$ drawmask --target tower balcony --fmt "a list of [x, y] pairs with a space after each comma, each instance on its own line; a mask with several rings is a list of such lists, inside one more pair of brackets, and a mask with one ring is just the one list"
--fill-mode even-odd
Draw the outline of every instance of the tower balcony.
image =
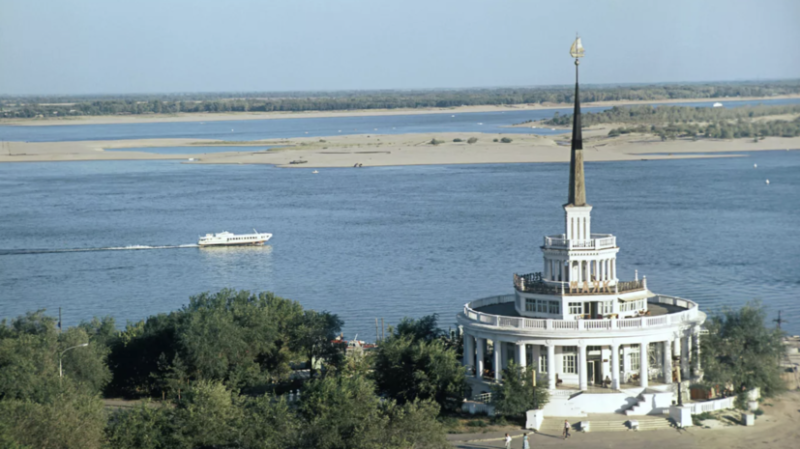
[[538, 294], [567, 296], [572, 295], [593, 295], [607, 293], [622, 293], [647, 289], [646, 279], [629, 281], [622, 281], [618, 282], [612, 281], [605, 282], [601, 281], [569, 282], [550, 281], [543, 279], [541, 271], [522, 275], [514, 274], [514, 286], [517, 291]]
[[591, 234], [592, 239], [567, 239], [565, 234], [544, 236], [544, 243], [543, 247], [547, 249], [583, 249], [596, 250], [616, 247], [616, 237], [611, 234]]

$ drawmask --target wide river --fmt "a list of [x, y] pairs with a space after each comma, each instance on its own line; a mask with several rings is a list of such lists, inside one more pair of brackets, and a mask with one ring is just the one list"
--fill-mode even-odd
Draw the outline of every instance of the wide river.
[[[53, 315], [62, 307], [66, 326], [95, 316], [113, 315], [119, 324], [182, 307], [191, 295], [228, 287], [275, 293], [301, 302], [305, 307], [335, 312], [345, 320], [345, 336], [374, 340], [376, 317], [394, 325], [401, 317], [439, 313], [442, 326], [449, 327], [465, 302], [486, 296], [513, 293], [512, 274], [540, 271], [542, 235], [563, 232], [563, 205], [567, 196], [568, 164], [523, 164], [321, 169], [318, 175], [307, 169], [281, 169], [260, 165], [185, 165], [173, 160], [0, 164], [0, 318], [9, 318], [44, 307]], [[800, 334], [800, 225], [800, 151], [771, 151], [729, 158], [593, 163], [586, 164], [588, 200], [593, 206], [594, 231], [617, 234], [619, 247], [618, 274], [625, 281], [644, 274], [652, 291], [694, 299], [708, 312], [758, 299], [768, 306], [770, 321], [782, 310], [788, 332]], [[200, 249], [193, 246], [200, 234], [223, 231], [246, 232], [254, 229], [275, 234], [270, 246], [259, 248]], [[131, 250], [132, 244], [164, 248]], [[79, 128], [61, 127], [63, 132], [76, 133]]]

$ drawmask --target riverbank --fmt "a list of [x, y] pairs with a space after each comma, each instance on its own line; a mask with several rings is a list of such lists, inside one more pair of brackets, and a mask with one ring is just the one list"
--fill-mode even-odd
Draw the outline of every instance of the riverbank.
[[[466, 106], [446, 108], [380, 109], [333, 111], [269, 112], [186, 113], [155, 115], [85, 116], [53, 117], [21, 119], [0, 119], [0, 125], [33, 126], [117, 124], [140, 123], [198, 122], [219, 121], [279, 119], [294, 118], [318, 118], [376, 116], [458, 113], [497, 112], [508, 111], [562, 109], [572, 108], [572, 104], [562, 103], [543, 103], [541, 104], [521, 104], [497, 106], [490, 105], [478, 106]], [[676, 103], [713, 102], [791, 99], [800, 98], [799, 94], [767, 97], [740, 97], [654, 100], [584, 102], [583, 107], [607, 107], [659, 103], [669, 104]]]
[[[5, 142], [0, 145], [0, 162], [35, 162], [103, 160], [184, 160], [188, 163], [207, 164], [263, 164], [299, 168], [351, 167], [357, 164], [376, 166], [565, 162], [570, 161], [569, 135], [550, 136], [510, 134], [456, 133], [435, 134], [357, 135], [236, 142], [196, 139], [150, 139], [111, 141], [42, 142]], [[629, 134], [609, 139], [605, 127], [586, 130], [584, 142], [585, 161], [612, 161], [674, 159], [706, 157], [733, 157], [737, 152], [800, 149], [800, 138], [785, 138], [771, 137], [755, 142], [751, 139], [714, 140], [710, 139], [664, 141], [649, 135]], [[126, 149], [148, 147], [187, 147], [187, 153], [161, 154]], [[240, 150], [197, 154], [191, 147], [222, 145]], [[278, 146], [270, 150], [250, 150], [254, 147]], [[466, 142], [471, 138], [478, 139], [472, 145]], [[503, 144], [502, 138], [511, 140]]]

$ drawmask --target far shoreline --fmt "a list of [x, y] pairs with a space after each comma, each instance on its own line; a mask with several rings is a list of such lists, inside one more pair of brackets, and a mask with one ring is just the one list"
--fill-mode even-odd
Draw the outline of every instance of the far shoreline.
[[[186, 113], [157, 115], [77, 116], [54, 118], [14, 118], [10, 119], [0, 118], [0, 126], [54, 126], [155, 123], [196, 122], [316, 118], [410, 115], [522, 111], [530, 111], [564, 109], [573, 108], [572, 104], [546, 104], [520, 104], [497, 106], [490, 105], [474, 106], [462, 106], [446, 108], [379, 109], [328, 111], [275, 112], [237, 112], [215, 113]], [[584, 107], [606, 107], [651, 104], [674, 104], [704, 102], [726, 102], [793, 99], [800, 99], [800, 94], [765, 97], [741, 97], [647, 100], [602, 101], [582, 103]]]

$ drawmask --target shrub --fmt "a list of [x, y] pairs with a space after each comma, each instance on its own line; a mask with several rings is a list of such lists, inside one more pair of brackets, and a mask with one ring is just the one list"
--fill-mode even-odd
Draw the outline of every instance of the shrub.
[[467, 140], [468, 145], [469, 144], [473, 144], [477, 142], [479, 140], [475, 137], [472, 137]]
[[454, 140], [453, 138], [453, 142], [463, 142], [463, 140], [459, 138], [455, 138]]
[[764, 414], [764, 410], [763, 410], [759, 408], [754, 411], [754, 413], [756, 416], [760, 416]]
[[494, 143], [498, 142], [498, 139], [494, 138], [496, 139], [493, 139], [493, 142], [496, 142]]
[[438, 140], [434, 138], [430, 141], [430, 144], [434, 145], [438, 145], [444, 143], [444, 141], [442, 140]]
[[499, 140], [503, 143], [511, 143], [513, 141], [512, 139], [507, 137], [504, 137]]
[[483, 420], [471, 420], [466, 423], [467, 428], [468, 427], [478, 427], [483, 428], [488, 426], [488, 424]]

